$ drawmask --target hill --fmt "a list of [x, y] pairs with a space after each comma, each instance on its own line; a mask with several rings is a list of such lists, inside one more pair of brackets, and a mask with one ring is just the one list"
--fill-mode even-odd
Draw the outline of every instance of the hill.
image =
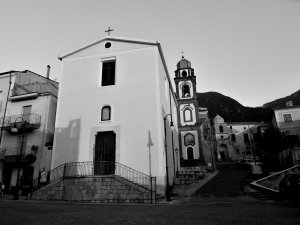
[[292, 101], [294, 105], [300, 105], [300, 90], [299, 90], [294, 93], [288, 96], [275, 100], [271, 102], [266, 103], [262, 106], [266, 108], [271, 108], [284, 107], [286, 106], [286, 102], [291, 101]]
[[216, 92], [207, 92], [205, 93], [197, 93], [197, 95], [199, 106], [208, 108], [209, 112], [209, 117], [214, 118], [217, 114], [224, 118], [226, 122], [271, 122], [272, 118], [272, 110], [268, 108], [258, 107], [253, 108], [251, 107], [246, 107], [241, 104], [235, 100], [229, 97]]

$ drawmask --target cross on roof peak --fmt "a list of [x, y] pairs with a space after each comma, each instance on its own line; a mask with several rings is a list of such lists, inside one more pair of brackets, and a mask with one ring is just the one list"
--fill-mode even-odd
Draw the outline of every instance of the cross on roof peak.
[[106, 31], [105, 31], [108, 35], [109, 36], [111, 31], [114, 31], [114, 29], [112, 29], [111, 30], [110, 25]]

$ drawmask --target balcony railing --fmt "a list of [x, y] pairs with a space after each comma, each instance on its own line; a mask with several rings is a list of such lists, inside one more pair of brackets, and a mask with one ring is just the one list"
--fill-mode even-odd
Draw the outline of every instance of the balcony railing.
[[5, 131], [11, 132], [12, 128], [17, 128], [17, 132], [19, 133], [31, 131], [40, 127], [41, 123], [41, 115], [34, 113], [26, 113], [28, 114], [24, 114], [14, 115], [8, 116], [4, 118], [2, 116], [0, 123], [0, 124]]
[[12, 158], [8, 161], [12, 162], [19, 161], [17, 160], [26, 161], [35, 161], [36, 158], [37, 146], [24, 146], [23, 145], [22, 150], [20, 146], [18, 147], [11, 147], [1, 148], [0, 151], [0, 160], [5, 160], [8, 158]]

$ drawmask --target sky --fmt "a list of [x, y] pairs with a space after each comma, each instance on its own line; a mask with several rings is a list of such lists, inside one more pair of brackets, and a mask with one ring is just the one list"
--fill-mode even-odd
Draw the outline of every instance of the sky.
[[245, 106], [255, 107], [260, 106], [267, 102], [289, 95], [300, 89], [300, 0], [125, 0], [0, 0], [0, 73], [12, 70], [22, 71], [27, 69], [42, 75], [46, 75], [46, 66], [51, 65], [51, 79], [55, 79], [59, 82], [61, 78], [62, 64], [57, 57], [77, 49], [106, 36], [105, 30], [110, 26], [115, 30], [110, 35], [123, 37], [158, 41], [162, 46], [169, 73], [172, 79], [178, 63], [184, 51], [184, 57], [190, 61], [197, 77], [197, 92], [215, 91], [235, 99]]

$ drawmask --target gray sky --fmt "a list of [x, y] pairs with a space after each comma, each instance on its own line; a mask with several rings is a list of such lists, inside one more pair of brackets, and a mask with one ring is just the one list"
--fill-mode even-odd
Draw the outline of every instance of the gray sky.
[[174, 71], [183, 51], [186, 59], [190, 60], [197, 76], [197, 92], [215, 91], [230, 96], [246, 106], [259, 106], [267, 102], [290, 94], [300, 89], [300, 0], [150, 0], [24, 0], [0, 0], [0, 72], [28, 69], [42, 75], [46, 75], [46, 65], [51, 65], [52, 69], [50, 78], [60, 80], [62, 65], [57, 56], [76, 49], [106, 36], [105, 31], [109, 25], [115, 30], [112, 35], [117, 36], [150, 40], [157, 40], [162, 46], [171, 78], [174, 78]]

